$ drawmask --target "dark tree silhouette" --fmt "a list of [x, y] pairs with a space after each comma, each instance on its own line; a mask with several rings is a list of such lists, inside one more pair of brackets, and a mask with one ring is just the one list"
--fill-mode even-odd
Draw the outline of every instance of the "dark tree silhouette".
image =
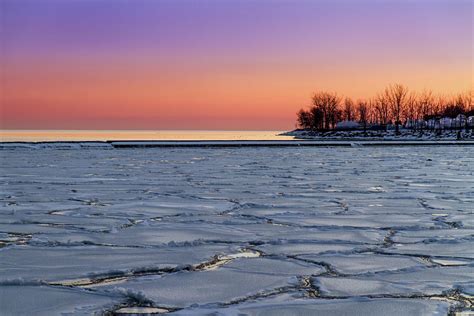
[[335, 127], [336, 123], [339, 121], [341, 113], [339, 109], [341, 99], [336, 93], [324, 92], [318, 92], [313, 95], [312, 101], [313, 99], [313, 106], [318, 109], [322, 112], [323, 120], [323, 127], [328, 130]]
[[368, 115], [368, 107], [367, 102], [359, 100], [357, 104], [357, 109], [360, 123], [363, 125], [364, 131], [365, 132], [367, 131]]
[[344, 101], [344, 106], [343, 119], [349, 121], [355, 120], [355, 108], [353, 100], [350, 98], [346, 97]]
[[459, 115], [464, 113], [465, 112], [464, 107], [462, 104], [450, 104], [445, 108], [443, 112], [443, 116], [451, 118], [455, 118]]
[[[359, 101], [355, 102], [350, 98], [346, 97], [342, 103], [342, 98], [336, 93], [323, 91], [316, 92], [312, 97], [312, 104], [307, 110], [301, 109], [297, 114], [298, 127], [315, 130], [329, 130], [336, 127], [336, 124], [342, 120], [352, 121], [358, 119], [365, 131], [368, 127], [376, 129], [386, 128], [389, 123], [394, 122], [397, 134], [400, 134], [400, 125], [405, 122], [405, 127], [415, 129], [427, 128], [431, 129], [448, 127], [469, 129], [474, 127], [471, 122], [474, 111], [474, 90], [466, 93], [461, 93], [454, 96], [434, 95], [431, 90], [425, 90], [420, 93], [409, 92], [408, 88], [400, 84], [394, 84], [388, 86], [385, 90], [367, 101]], [[442, 126], [441, 121], [442, 117], [457, 118], [455, 126]]]
[[404, 86], [400, 84], [394, 84], [385, 89], [385, 98], [389, 104], [392, 115], [395, 121], [396, 133], [399, 134], [399, 126], [401, 123], [401, 116], [407, 101], [408, 89]]
[[378, 121], [382, 126], [386, 126], [388, 124], [390, 116], [389, 105], [386, 95], [382, 94], [378, 94], [375, 99], [375, 110], [377, 114], [378, 118]]
[[312, 126], [312, 120], [311, 113], [302, 109], [297, 113], [297, 117], [298, 124], [299, 126], [305, 129], [310, 129]]
[[[433, 105], [435, 101], [434, 98], [433, 94], [431, 90], [424, 90], [418, 98], [417, 102], [417, 106], [419, 114], [418, 118], [421, 119], [426, 120], [427, 116], [429, 115], [433, 115], [432, 110], [433, 112]], [[420, 128], [424, 128], [423, 124]]]
[[324, 113], [322, 109], [317, 107], [312, 107], [310, 111], [311, 115], [311, 120], [312, 118], [311, 124], [312, 128], [316, 130], [325, 128], [324, 127]]

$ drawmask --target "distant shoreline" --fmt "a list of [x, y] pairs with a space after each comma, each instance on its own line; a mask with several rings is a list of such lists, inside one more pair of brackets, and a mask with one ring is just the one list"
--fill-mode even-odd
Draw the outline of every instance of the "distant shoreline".
[[356, 141], [360, 142], [371, 141], [381, 141], [385, 142], [392, 141], [404, 142], [409, 141], [423, 142], [432, 141], [474, 141], [474, 132], [469, 132], [457, 130], [443, 130], [439, 131], [427, 130], [420, 130], [402, 129], [398, 135], [392, 130], [375, 131], [371, 130], [364, 131], [359, 129], [355, 130], [338, 130], [338, 129], [327, 131], [315, 131], [309, 130], [297, 129], [292, 131], [281, 133], [282, 136], [291, 136], [299, 140], [338, 141]]

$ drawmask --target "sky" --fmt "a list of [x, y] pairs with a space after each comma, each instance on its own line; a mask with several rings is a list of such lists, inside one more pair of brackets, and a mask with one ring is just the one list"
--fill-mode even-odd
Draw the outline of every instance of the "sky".
[[345, 96], [356, 98], [370, 97], [391, 83], [402, 83], [414, 90], [431, 89], [435, 92], [454, 93], [472, 89], [474, 68], [473, 57], [473, 0], [66, 0], [0, 0], [0, 129], [166, 129], [288, 130], [294, 127], [297, 110], [310, 104], [312, 92], [322, 90], [336, 91]]

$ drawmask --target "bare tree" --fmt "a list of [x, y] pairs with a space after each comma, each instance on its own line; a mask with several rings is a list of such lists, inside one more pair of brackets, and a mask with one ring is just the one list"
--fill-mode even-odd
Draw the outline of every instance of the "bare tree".
[[366, 132], [367, 128], [368, 119], [369, 109], [366, 101], [359, 100], [357, 103], [357, 109], [360, 123], [362, 123], [364, 129], [364, 133]]
[[344, 101], [344, 105], [343, 118], [344, 119], [348, 121], [351, 121], [355, 119], [355, 108], [353, 100], [350, 98], [346, 97]]
[[406, 105], [403, 109], [402, 114], [408, 124], [410, 121], [412, 128], [416, 129], [417, 127], [417, 123], [419, 116], [419, 112], [417, 96], [415, 92], [410, 92], [412, 93], [409, 93], [407, 98]]
[[399, 126], [401, 122], [401, 116], [403, 112], [404, 107], [407, 101], [408, 89], [404, 85], [398, 84], [394, 84], [385, 89], [384, 93], [390, 107], [390, 109], [395, 121], [396, 130], [396, 134], [399, 134]]
[[471, 91], [467, 91], [464, 95], [464, 98], [466, 103], [467, 111], [472, 112], [470, 111], [474, 111], [474, 90], [469, 90]]
[[323, 115], [323, 121], [324, 129], [329, 129], [335, 126], [339, 119], [340, 119], [341, 113], [339, 109], [341, 99], [336, 93], [324, 92], [318, 92], [314, 94], [312, 99], [314, 107], [315, 107], [321, 110]]
[[388, 123], [390, 117], [389, 104], [387, 98], [384, 94], [378, 94], [375, 98], [375, 104], [374, 102], [375, 111], [378, 117], [378, 122], [382, 125], [386, 126]]
[[419, 113], [420, 118], [425, 120], [428, 115], [433, 115], [432, 111], [433, 109], [434, 102], [434, 98], [433, 94], [431, 90], [425, 90], [419, 95], [417, 105]]
[[324, 113], [321, 108], [319, 108], [314, 106], [310, 109], [311, 117], [311, 126], [313, 130], [320, 130], [324, 128]]
[[[467, 110], [466, 111], [466, 132], [469, 128], [469, 121], [468, 121], [470, 116], [474, 116], [474, 90], [469, 90], [471, 91], [467, 91], [464, 95]], [[472, 129], [474, 132], [474, 126], [473, 124]]]
[[375, 99], [371, 98], [368, 102], [368, 122], [371, 123], [376, 123], [378, 122], [377, 119], [378, 116], [376, 107], [376, 103]]
[[446, 96], [444, 95], [437, 95], [437, 96], [434, 102], [433, 101], [433, 105], [431, 108], [431, 115], [441, 115], [449, 105], [449, 102]]
[[311, 114], [310, 112], [303, 109], [301, 109], [297, 114], [297, 122], [298, 126], [304, 129], [310, 129], [311, 127], [312, 119]]

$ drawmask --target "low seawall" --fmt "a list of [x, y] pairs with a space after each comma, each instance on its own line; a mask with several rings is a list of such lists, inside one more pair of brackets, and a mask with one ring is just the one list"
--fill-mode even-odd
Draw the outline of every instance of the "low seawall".
[[377, 146], [474, 146], [474, 141], [470, 140], [449, 140], [431, 141], [423, 140], [413, 141], [405, 140], [395, 141], [391, 140], [369, 141], [358, 141], [342, 140], [338, 141], [304, 140], [292, 140], [246, 141], [138, 141], [130, 141], [88, 141], [66, 142], [52, 141], [54, 142], [0, 142], [0, 149], [28, 148], [35, 149], [47, 148], [58, 149], [107, 149], [134, 148], [187, 147], [287, 147], [354, 147]]

